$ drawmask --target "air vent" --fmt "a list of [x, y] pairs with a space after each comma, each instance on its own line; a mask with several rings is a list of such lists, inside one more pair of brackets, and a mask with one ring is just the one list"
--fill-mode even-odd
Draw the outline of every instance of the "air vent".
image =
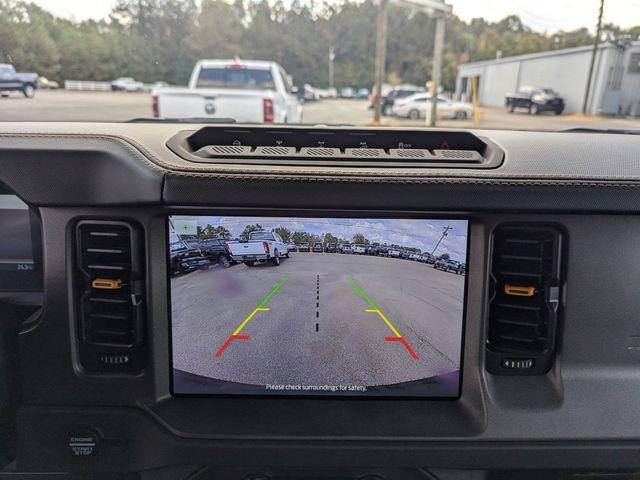
[[145, 325], [144, 318], [144, 269], [140, 229], [129, 223], [116, 221], [80, 221], [76, 228], [76, 298], [78, 317], [78, 332], [81, 364], [89, 371], [136, 371], [141, 369], [144, 362], [143, 350]]
[[216, 164], [276, 165], [302, 167], [389, 168], [496, 168], [501, 165], [504, 155], [498, 147], [488, 140], [463, 131], [440, 131], [421, 129], [408, 129], [398, 130], [382, 128], [356, 129], [347, 127], [303, 127], [285, 126], [209, 126], [196, 131], [182, 131], [167, 142], [167, 147], [184, 159], [192, 162]]
[[495, 374], [537, 375], [546, 373], [552, 367], [560, 304], [562, 235], [557, 228], [543, 225], [528, 224], [524, 225], [506, 225], [498, 227], [494, 232], [493, 239], [492, 276], [492, 290], [489, 305], [489, 318], [486, 361], [488, 371]]

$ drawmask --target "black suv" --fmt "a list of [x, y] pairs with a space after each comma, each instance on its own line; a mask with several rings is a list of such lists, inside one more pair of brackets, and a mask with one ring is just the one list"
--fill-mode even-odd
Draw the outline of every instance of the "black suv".
[[188, 273], [198, 269], [206, 269], [211, 265], [211, 261], [205, 257], [201, 249], [194, 245], [195, 241], [185, 242], [187, 241], [181, 241], [170, 244], [170, 258], [169, 260], [171, 276]]
[[337, 244], [335, 243], [328, 243], [325, 247], [325, 252], [328, 253], [335, 253], [337, 250]]
[[236, 262], [232, 258], [231, 253], [227, 245], [225, 240], [219, 239], [205, 239], [195, 242], [194, 248], [195, 247], [199, 248], [203, 255], [212, 263], [216, 263], [223, 268], [228, 268]]
[[321, 242], [317, 242], [313, 244], [313, 249], [311, 250], [315, 253], [322, 253], [324, 250], [323, 245]]

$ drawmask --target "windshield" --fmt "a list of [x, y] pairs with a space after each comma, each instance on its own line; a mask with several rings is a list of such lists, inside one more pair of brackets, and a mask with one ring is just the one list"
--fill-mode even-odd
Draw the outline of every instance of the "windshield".
[[252, 240], [266, 240], [271, 241], [275, 240], [275, 238], [273, 234], [268, 232], [253, 232], [249, 234], [249, 239]]
[[526, 0], [142, 0], [0, 0], [0, 121], [124, 122], [134, 119], [229, 121], [251, 124], [272, 123], [439, 128], [536, 130], [599, 129], [640, 130], [640, 2], [634, 0], [607, 1], [601, 13], [599, 0], [530, 1]]
[[201, 68], [196, 86], [198, 88], [220, 88], [251, 89], [274, 89], [275, 87], [271, 72], [267, 70], [263, 70], [239, 68]]

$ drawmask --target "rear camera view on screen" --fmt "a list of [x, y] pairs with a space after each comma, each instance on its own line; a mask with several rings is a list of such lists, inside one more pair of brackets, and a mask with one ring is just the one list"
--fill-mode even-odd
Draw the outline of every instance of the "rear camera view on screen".
[[427, 397], [455, 398], [459, 396], [466, 268], [468, 224], [466, 220], [307, 218], [288, 218], [229, 216], [171, 216], [168, 221], [173, 372], [171, 393], [206, 395], [274, 395]]

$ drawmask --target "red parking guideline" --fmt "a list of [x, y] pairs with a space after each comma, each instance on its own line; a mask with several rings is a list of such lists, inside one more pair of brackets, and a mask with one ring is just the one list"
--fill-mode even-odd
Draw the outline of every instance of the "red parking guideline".
[[231, 335], [219, 349], [216, 353], [215, 356], [216, 358], [221, 356], [229, 345], [230, 345], [233, 340], [248, 340], [250, 336], [246, 335]]
[[386, 337], [385, 340], [389, 342], [399, 341], [405, 348], [409, 354], [414, 360], [418, 360], [419, 358], [418, 356], [410, 345], [406, 340], [404, 337]]

